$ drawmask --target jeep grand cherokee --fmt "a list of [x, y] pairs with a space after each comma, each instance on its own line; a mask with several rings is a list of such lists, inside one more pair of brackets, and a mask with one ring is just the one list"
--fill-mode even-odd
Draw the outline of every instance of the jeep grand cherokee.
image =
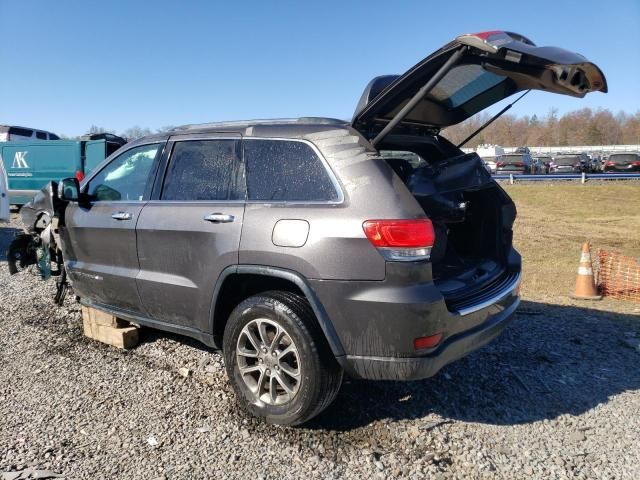
[[[123, 147], [80, 183], [74, 178], [61, 181], [58, 194], [46, 189], [24, 212], [25, 221], [62, 266], [81, 302], [135, 323], [184, 334], [223, 350], [227, 372], [241, 404], [253, 414], [279, 424], [304, 423], [329, 405], [337, 393], [344, 373], [356, 378], [405, 380], [431, 377], [441, 368], [491, 340], [504, 329], [518, 305], [521, 261], [512, 244], [512, 226], [517, 212], [512, 201], [488, 173], [476, 153], [465, 154], [438, 132], [517, 92], [536, 89], [580, 97], [591, 91], [607, 91], [603, 72], [580, 55], [552, 47], [538, 47], [519, 34], [496, 31], [460, 36], [400, 76], [377, 77], [366, 87], [352, 121], [313, 118], [234, 122], [184, 126], [166, 134], [145, 137]], [[59, 222], [49, 223], [55, 209]]]

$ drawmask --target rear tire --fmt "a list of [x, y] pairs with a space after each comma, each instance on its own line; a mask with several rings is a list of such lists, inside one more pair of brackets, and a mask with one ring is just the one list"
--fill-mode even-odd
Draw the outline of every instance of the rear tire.
[[290, 292], [270, 291], [246, 299], [233, 310], [224, 330], [223, 345], [226, 370], [240, 404], [248, 412], [273, 424], [294, 425], [304, 423], [321, 412], [335, 399], [342, 381], [342, 371], [328, 345], [309, 304], [302, 296]]

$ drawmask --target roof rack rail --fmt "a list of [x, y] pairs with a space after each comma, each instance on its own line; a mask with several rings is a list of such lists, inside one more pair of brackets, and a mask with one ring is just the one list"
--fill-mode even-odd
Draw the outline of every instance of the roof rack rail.
[[344, 125], [348, 121], [339, 119], [320, 117], [301, 117], [299, 118], [258, 119], [230, 121], [195, 124], [189, 124], [176, 127], [170, 130], [172, 132], [179, 131], [229, 127], [244, 127], [256, 125], [311, 125], [315, 124], [338, 125]]

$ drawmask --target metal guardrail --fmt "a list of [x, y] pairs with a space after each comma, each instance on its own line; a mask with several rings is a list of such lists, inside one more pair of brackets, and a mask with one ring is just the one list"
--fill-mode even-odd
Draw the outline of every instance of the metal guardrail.
[[[605, 153], [628, 152], [640, 152], [640, 145], [595, 145], [586, 146], [577, 145], [573, 146], [529, 146], [530, 151], [533, 155], [548, 154], [577, 153], [583, 152], [600, 154]], [[505, 153], [514, 153], [518, 147], [504, 147]]]
[[621, 173], [599, 174], [590, 174], [584, 173], [582, 174], [541, 174], [537, 175], [523, 174], [502, 174], [492, 175], [493, 178], [497, 180], [508, 180], [512, 183], [515, 181], [539, 181], [562, 180], [578, 180], [584, 183], [589, 180], [640, 180], [640, 173]]
[[[640, 144], [634, 145], [596, 145], [582, 146], [578, 145], [572, 146], [529, 146], [528, 148], [533, 156], [540, 155], [550, 155], [570, 153], [582, 153], [607, 154], [623, 152], [640, 152]], [[515, 153], [518, 147], [502, 147], [505, 153]], [[477, 150], [474, 148], [466, 147], [461, 149], [464, 153], [471, 153]], [[494, 147], [498, 145], [488, 145], [488, 147]]]

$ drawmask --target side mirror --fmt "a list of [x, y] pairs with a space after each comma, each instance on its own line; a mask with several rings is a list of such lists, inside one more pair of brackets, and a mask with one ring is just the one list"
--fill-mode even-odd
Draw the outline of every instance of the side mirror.
[[62, 179], [58, 184], [58, 199], [69, 202], [78, 202], [80, 197], [80, 188], [78, 180], [73, 177]]

